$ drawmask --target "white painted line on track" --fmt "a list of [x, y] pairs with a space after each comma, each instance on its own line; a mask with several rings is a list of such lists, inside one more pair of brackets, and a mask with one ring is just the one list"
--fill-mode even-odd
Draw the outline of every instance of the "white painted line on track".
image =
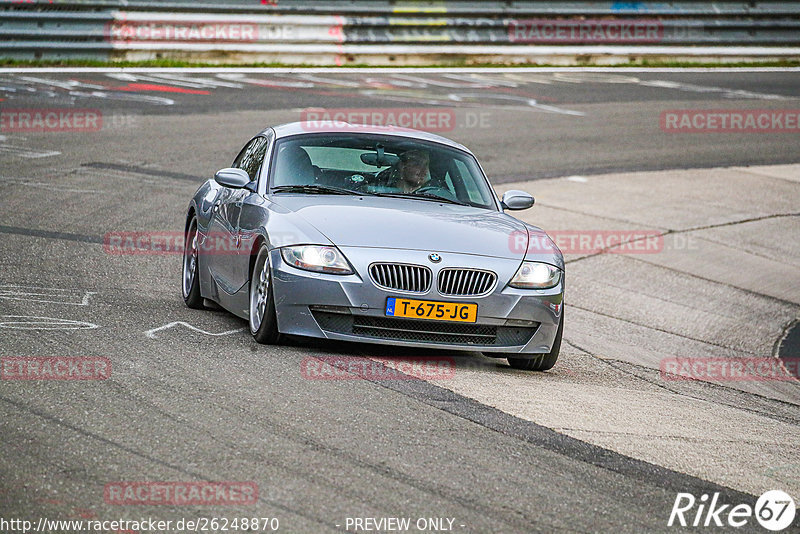
[[214, 333], [203, 330], [183, 321], [175, 321], [159, 327], [146, 331], [144, 335], [155, 340], [157, 332], [169, 329], [174, 327], [181, 326], [185, 327], [193, 331], [207, 335], [216, 337], [229, 335], [244, 331], [246, 328], [240, 328], [219, 333]]
[[27, 148], [4, 144], [0, 144], [0, 153], [11, 154], [9, 155], [31, 159], [35, 159], [47, 157], [58, 156], [62, 152], [49, 150], [47, 151], [36, 150]]
[[69, 330], [92, 329], [100, 328], [98, 325], [88, 322], [57, 318], [34, 316], [2, 315], [0, 318], [0, 328], [26, 330]]
[[98, 293], [79, 289], [69, 289], [35, 286], [31, 286], [11, 284], [2, 284], [0, 287], [0, 299], [10, 300], [69, 305], [88, 306], [91, 297]]

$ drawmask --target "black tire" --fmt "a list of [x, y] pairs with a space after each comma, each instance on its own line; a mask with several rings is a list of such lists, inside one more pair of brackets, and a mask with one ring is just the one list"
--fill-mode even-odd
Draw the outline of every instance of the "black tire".
[[249, 329], [255, 340], [261, 344], [278, 344], [282, 342], [282, 337], [278, 329], [276, 312], [274, 302], [271, 272], [269, 265], [269, 252], [266, 246], [261, 245], [250, 278], [249, 303]]
[[185, 303], [189, 308], [196, 309], [204, 309], [203, 299], [200, 293], [199, 282], [198, 256], [197, 233], [197, 222], [196, 217], [193, 217], [190, 223], [189, 228], [185, 236], [185, 242], [182, 266], [182, 295]]
[[562, 310], [559, 326], [556, 335], [551, 351], [538, 357], [530, 358], [518, 358], [508, 357], [507, 359], [511, 367], [515, 369], [534, 371], [545, 371], [551, 369], [556, 363], [558, 359], [563, 335], [564, 315], [564, 310]]

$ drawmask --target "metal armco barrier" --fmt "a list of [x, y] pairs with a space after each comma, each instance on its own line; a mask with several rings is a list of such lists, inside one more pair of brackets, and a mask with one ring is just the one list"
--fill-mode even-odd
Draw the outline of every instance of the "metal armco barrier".
[[322, 64], [397, 64], [498, 62], [503, 63], [610, 63], [651, 58], [737, 60], [757, 58], [800, 58], [800, 2], [595, 2], [403, 1], [231, 0], [212, 3], [188, 0], [0, 0], [0, 57], [16, 59], [54, 59], [81, 58], [111, 60], [135, 60], [163, 58], [217, 62], [269, 62]]

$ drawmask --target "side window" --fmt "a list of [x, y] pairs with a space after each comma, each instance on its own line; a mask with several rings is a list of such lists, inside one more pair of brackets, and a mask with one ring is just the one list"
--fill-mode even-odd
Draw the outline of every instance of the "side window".
[[236, 157], [233, 162], [231, 166], [233, 168], [243, 168], [241, 165], [242, 161], [251, 148], [258, 139], [253, 139], [244, 147]]
[[250, 177], [251, 181], [257, 179], [259, 171], [263, 162], [268, 144], [266, 138], [262, 137], [257, 137], [250, 142], [243, 151], [239, 154], [234, 162], [233, 166], [246, 171]]

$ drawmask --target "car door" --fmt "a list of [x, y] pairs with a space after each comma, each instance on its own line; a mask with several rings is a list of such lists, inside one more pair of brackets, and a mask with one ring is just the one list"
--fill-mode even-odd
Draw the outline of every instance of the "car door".
[[[231, 216], [235, 216], [235, 230], [234, 239], [236, 246], [236, 254], [231, 256], [230, 271], [231, 283], [239, 288], [243, 287], [249, 279], [250, 253], [253, 234], [252, 229], [242, 227], [242, 213], [244, 209], [259, 209], [263, 202], [263, 198], [248, 189], [244, 189], [234, 198], [235, 202]], [[258, 180], [270, 143], [270, 139], [265, 137], [258, 137], [252, 149], [243, 159], [239, 167], [246, 171], [254, 183]]]
[[[239, 231], [239, 220], [243, 199], [252, 192], [247, 189], [223, 188], [212, 209], [212, 215], [209, 227], [208, 241], [203, 250], [209, 255], [208, 264], [215, 280], [226, 293], [232, 294], [239, 290], [243, 284], [238, 284], [235, 275], [237, 260], [241, 245], [241, 237]], [[256, 137], [245, 146], [234, 161], [232, 167], [243, 169], [254, 179], [257, 171], [253, 169], [260, 155], [263, 161], [263, 152], [266, 147], [266, 139], [262, 137]]]

